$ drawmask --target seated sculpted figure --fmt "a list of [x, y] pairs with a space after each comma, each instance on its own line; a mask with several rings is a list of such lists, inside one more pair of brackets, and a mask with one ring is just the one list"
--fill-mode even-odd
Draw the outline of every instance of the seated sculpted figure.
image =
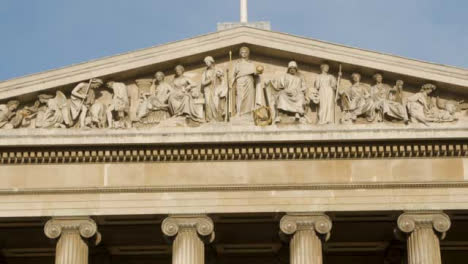
[[209, 56], [204, 59], [204, 61], [207, 67], [206, 68], [202, 75], [202, 79], [201, 83], [202, 89], [205, 99], [205, 109], [206, 121], [219, 121], [217, 122], [223, 121], [225, 113], [226, 107], [226, 100], [225, 100], [228, 90], [223, 70], [216, 66], [213, 57]]
[[175, 78], [173, 82], [173, 90], [168, 99], [169, 109], [173, 116], [185, 116], [193, 121], [201, 123], [204, 122], [204, 114], [202, 105], [197, 102], [197, 99], [201, 98], [200, 90], [193, 80], [183, 74], [185, 70], [182, 65], [178, 65], [175, 69]]
[[11, 100], [5, 104], [0, 104], [0, 129], [10, 129], [14, 127], [10, 124], [10, 120], [15, 116], [15, 112], [20, 104], [19, 101], [15, 100]]
[[[145, 119], [144, 123], [158, 123], [163, 120], [167, 118], [169, 114], [169, 107], [168, 103], [169, 97], [173, 90], [173, 89], [165, 80], [165, 76], [163, 72], [157, 72], [152, 82], [149, 93], [144, 94], [142, 103], [141, 103], [137, 112], [137, 116], [141, 122], [144, 118]], [[152, 113], [156, 114], [150, 117], [149, 117]]]
[[378, 73], [373, 76], [375, 81], [375, 85], [371, 87], [370, 92], [371, 99], [372, 105], [372, 109], [369, 114], [372, 121], [383, 122], [385, 118], [389, 118], [393, 120], [401, 120], [407, 123], [408, 121], [408, 115], [405, 107], [401, 104], [397, 102], [388, 99], [392, 88], [388, 85], [383, 83], [383, 78], [382, 74]]
[[[297, 121], [305, 122], [304, 115], [305, 112], [306, 96], [305, 97], [306, 86], [304, 78], [299, 74], [297, 62], [291, 61], [288, 65], [287, 73], [282, 76], [278, 79], [271, 80], [271, 85], [277, 92], [275, 105], [275, 109], [283, 111], [290, 114], [294, 114]], [[279, 116], [277, 113], [274, 121], [277, 123], [281, 121]]]
[[404, 105], [403, 98], [403, 89], [404, 81], [402, 80], [397, 80], [395, 86], [391, 88], [388, 94], [388, 100], [396, 102], [400, 104]]
[[108, 88], [112, 89], [113, 93], [112, 103], [107, 107], [107, 120], [109, 128], [131, 128], [131, 123], [128, 117], [129, 108], [130, 104], [129, 99], [127, 87], [124, 83], [118, 82], [110, 81], [106, 85]]
[[436, 98], [434, 98], [430, 95], [438, 88], [432, 84], [424, 84], [419, 92], [407, 98], [407, 107], [411, 122], [416, 123], [422, 123], [427, 125], [428, 122], [451, 122], [457, 120], [455, 116], [456, 110], [452, 108], [444, 109], [439, 109], [436, 103]]
[[361, 83], [361, 75], [358, 73], [353, 73], [351, 77], [353, 82], [352, 86], [344, 90], [339, 90], [339, 95], [341, 96], [341, 100], [343, 112], [342, 123], [351, 123], [355, 121], [358, 117], [366, 117], [368, 121], [372, 121], [371, 111], [374, 109], [373, 104], [370, 97], [369, 86]]
[[71, 126], [72, 122], [70, 106], [65, 95], [61, 91], [57, 91], [55, 97], [50, 95], [44, 94], [39, 95], [39, 102], [42, 104], [46, 104], [46, 108], [38, 111], [35, 126], [38, 128], [65, 128]]

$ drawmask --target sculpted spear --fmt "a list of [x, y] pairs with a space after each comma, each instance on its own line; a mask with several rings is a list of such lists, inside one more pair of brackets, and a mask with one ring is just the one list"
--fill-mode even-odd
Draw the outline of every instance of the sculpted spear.
[[[335, 103], [339, 102], [338, 101], [339, 90], [342, 74], [342, 66], [340, 63], [339, 68], [339, 70], [337, 82], [335, 94]], [[336, 124], [337, 114], [336, 108], [335, 106], [334, 117], [334, 124]]]

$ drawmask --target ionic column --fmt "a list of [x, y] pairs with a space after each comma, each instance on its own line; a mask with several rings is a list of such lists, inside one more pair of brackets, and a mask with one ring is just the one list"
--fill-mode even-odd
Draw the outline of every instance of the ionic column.
[[48, 221], [45, 226], [44, 231], [47, 237], [53, 239], [59, 238], [56, 247], [56, 251], [55, 264], [88, 264], [88, 245], [83, 239], [88, 239], [98, 234], [97, 231], [97, 225], [91, 218], [85, 217], [79, 217], [77, 218], [54, 218]]
[[407, 240], [408, 260], [408, 264], [441, 264], [440, 243], [439, 239], [445, 238], [445, 234], [449, 229], [451, 225], [450, 218], [445, 214], [441, 212], [408, 212], [401, 215], [398, 219], [398, 227], [400, 230], [408, 235]]
[[165, 219], [162, 224], [162, 230], [164, 234], [170, 237], [175, 237], [172, 252], [173, 253], [172, 260], [172, 264], [204, 264], [205, 258], [205, 254], [204, 241], [212, 242], [214, 238], [214, 225], [212, 220], [208, 216], [185, 215], [178, 216], [171, 216]]
[[330, 218], [324, 214], [288, 214], [281, 219], [280, 224], [280, 228], [283, 233], [292, 236], [290, 243], [290, 264], [322, 264], [322, 244], [321, 237], [318, 235], [325, 237], [326, 241], [329, 238], [332, 225]]

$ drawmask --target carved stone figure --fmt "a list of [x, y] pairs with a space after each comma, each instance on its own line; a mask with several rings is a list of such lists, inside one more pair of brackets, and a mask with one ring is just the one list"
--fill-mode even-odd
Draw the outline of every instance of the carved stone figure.
[[195, 82], [188, 77], [184, 75], [185, 68], [181, 65], [177, 65], [175, 69], [176, 76], [173, 82], [173, 90], [168, 99], [169, 107], [170, 111], [173, 116], [185, 116], [196, 122], [204, 122], [203, 102], [199, 101], [201, 94], [199, 88], [195, 83]]
[[[299, 75], [297, 62], [291, 61], [288, 65], [287, 73], [278, 79], [271, 80], [271, 84], [273, 88], [277, 91], [275, 106], [276, 110], [280, 110], [287, 113], [291, 113], [295, 115], [296, 121], [304, 121], [303, 115], [304, 116], [306, 100], [305, 96], [306, 86], [304, 78]], [[278, 114], [276, 113], [275, 122], [279, 122], [281, 121]]]
[[215, 60], [210, 55], [204, 59], [204, 61], [207, 67], [206, 68], [202, 75], [201, 87], [205, 98], [205, 113], [206, 121], [219, 121], [217, 122], [223, 121], [223, 115], [225, 114], [226, 100], [225, 100], [228, 90], [227, 84], [224, 77], [224, 73], [222, 69], [218, 68], [215, 64]]
[[0, 128], [9, 129], [10, 129], [14, 127], [9, 123], [11, 119], [15, 116], [15, 113], [20, 103], [20, 102], [16, 100], [12, 100], [10, 101], [6, 103], [8, 104], [0, 104]]
[[[130, 128], [132, 123], [128, 119], [129, 104], [129, 99], [127, 87], [124, 83], [111, 81], [106, 83], [106, 86], [111, 89], [112, 89], [113, 93], [112, 103], [108, 106], [107, 111], [107, 120], [109, 128], [126, 128], [124, 127]], [[118, 118], [114, 118], [114, 114], [116, 114]]]
[[390, 95], [391, 86], [383, 83], [383, 78], [382, 74], [378, 73], [373, 76], [375, 81], [375, 85], [371, 87], [370, 94], [371, 96], [372, 108], [369, 113], [371, 121], [383, 122], [386, 117], [395, 120], [402, 120], [408, 123], [408, 115], [405, 107], [401, 104], [397, 102], [388, 99]]
[[391, 102], [392, 101], [399, 103], [403, 105], [403, 89], [404, 81], [402, 80], [397, 80], [395, 86], [389, 89], [388, 98]]
[[36, 127], [41, 128], [64, 128], [68, 127], [72, 125], [72, 120], [70, 106], [65, 95], [61, 91], [57, 91], [55, 97], [45, 94], [39, 95], [39, 101], [43, 104], [47, 104], [45, 110], [39, 111], [36, 120]]
[[335, 77], [329, 73], [329, 64], [322, 64], [320, 67], [321, 71], [321, 75], [318, 75], [314, 83], [314, 88], [318, 93], [318, 101], [319, 105], [318, 110], [318, 124], [322, 125], [329, 124], [333, 124], [335, 121], [335, 91], [337, 88], [337, 81]]
[[32, 121], [37, 115], [38, 109], [41, 103], [37, 100], [32, 107], [26, 106], [16, 112], [11, 120], [9, 124], [13, 128], [26, 128], [31, 126], [32, 122]]
[[358, 73], [353, 73], [351, 77], [353, 82], [352, 86], [344, 90], [340, 90], [339, 94], [341, 97], [342, 108], [344, 113], [341, 122], [346, 123], [354, 122], [357, 118], [361, 116], [367, 117], [368, 121], [372, 121], [371, 112], [374, 108], [372, 102], [370, 98], [369, 88], [370, 87], [360, 82], [362, 76]]
[[439, 109], [436, 103], [436, 99], [430, 96], [437, 88], [434, 84], [424, 84], [419, 92], [407, 98], [407, 107], [411, 122], [416, 123], [422, 123], [427, 125], [428, 122], [451, 122], [456, 120], [455, 114], [456, 110], [452, 108], [449, 108], [451, 111], [444, 109]]
[[[165, 76], [163, 72], [157, 72], [151, 84], [149, 93], [143, 94], [143, 100], [139, 107], [137, 114], [140, 121], [144, 118], [148, 119], [143, 122], [150, 123], [158, 123], [165, 119], [169, 116], [169, 108], [168, 101], [169, 97], [173, 90], [173, 89], [165, 80]], [[152, 118], [147, 118], [151, 113], [156, 113]]]
[[95, 102], [96, 96], [94, 90], [102, 86], [104, 82], [100, 79], [92, 79], [87, 83], [83, 82], [78, 84], [72, 91], [71, 96], [70, 104], [71, 114], [71, 118], [75, 121], [79, 116], [80, 126], [82, 128], [86, 127], [86, 119], [88, 111]]
[[95, 102], [95, 103], [91, 105], [88, 116], [85, 119], [85, 127], [94, 128], [103, 128], [106, 126], [107, 122], [107, 116], [106, 109], [105, 105], [101, 103]]
[[239, 53], [241, 58], [236, 64], [234, 68], [232, 82], [232, 87], [234, 88], [236, 95], [236, 111], [238, 116], [250, 115], [256, 106], [256, 87], [258, 83], [257, 76], [261, 73], [257, 71], [257, 67], [249, 59], [250, 53], [250, 49], [247, 47], [242, 47]]

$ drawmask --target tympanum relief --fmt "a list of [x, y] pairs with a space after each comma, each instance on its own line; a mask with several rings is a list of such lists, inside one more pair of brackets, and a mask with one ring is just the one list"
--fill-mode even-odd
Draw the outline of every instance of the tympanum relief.
[[176, 126], [215, 126], [221, 123], [228, 123], [233, 125], [272, 126], [302, 125], [315, 126], [365, 124], [383, 124], [404, 126], [415, 124], [430, 126], [434, 123], [455, 123], [465, 116], [467, 108], [463, 101], [440, 95], [438, 87], [429, 82], [419, 87], [406, 88], [403, 80], [387, 81], [382, 73], [377, 72], [370, 78], [366, 78], [359, 72], [343, 73], [341, 66], [337, 69], [332, 69], [329, 64], [323, 62], [320, 66], [302, 65], [292, 60], [274, 68], [252, 60], [249, 47], [242, 47], [239, 51], [239, 58], [233, 61], [231, 52], [229, 61], [219, 64], [210, 55], [203, 59], [203, 70], [186, 72], [183, 65], [177, 65], [172, 73], [165, 74], [164, 69], [156, 69], [154, 76], [122, 81], [95, 78], [75, 85], [73, 89], [58, 88], [54, 94], [47, 93], [39, 94], [35, 101], [25, 102], [11, 100], [0, 104], [0, 129], [36, 128], [41, 129], [61, 128], [66, 129], [115, 129], [146, 128]]

